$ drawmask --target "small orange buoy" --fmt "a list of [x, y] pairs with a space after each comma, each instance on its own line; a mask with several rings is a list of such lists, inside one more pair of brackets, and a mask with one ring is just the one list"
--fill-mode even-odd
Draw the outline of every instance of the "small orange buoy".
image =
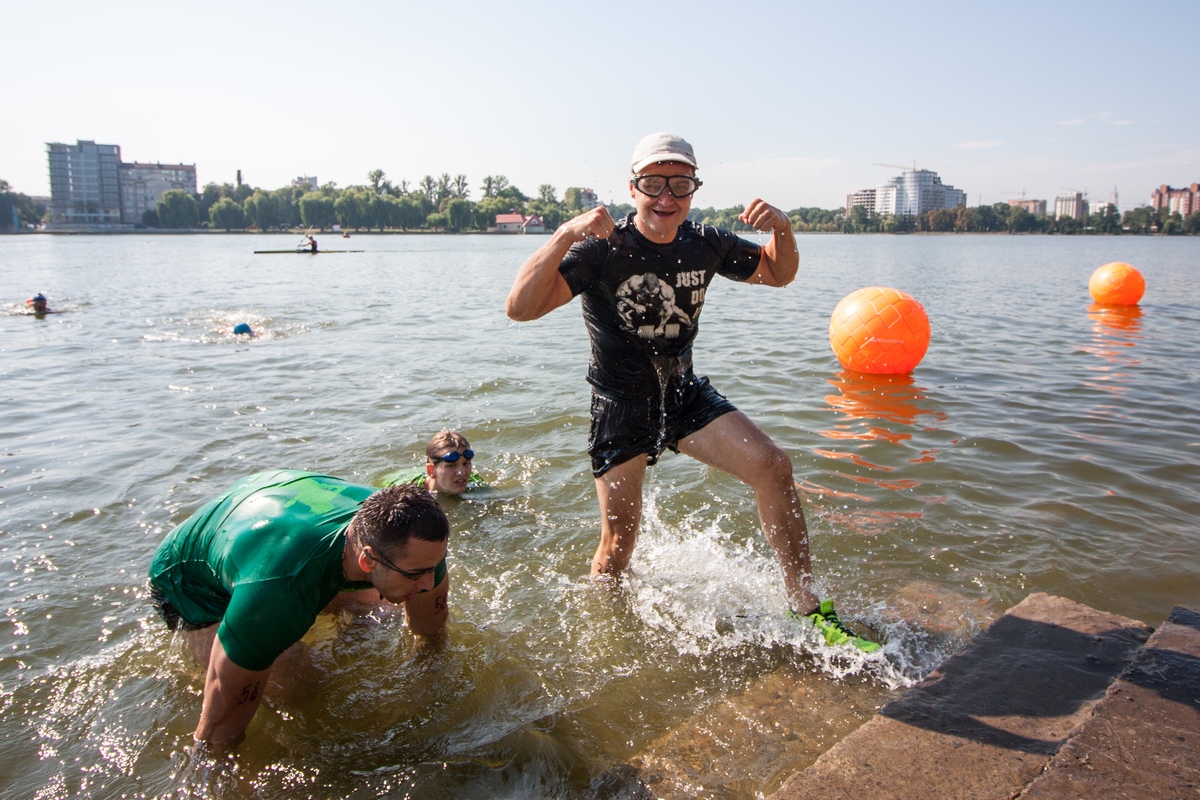
[[887, 287], [868, 287], [856, 291], [845, 297], [835, 308], [830, 321], [830, 343], [836, 356], [844, 367], [857, 372], [873, 374], [905, 374], [914, 369], [926, 353], [930, 341], [931, 329], [928, 317], [922, 305], [907, 293]]
[[1113, 262], [1099, 267], [1093, 274], [1089, 282], [1089, 291], [1096, 303], [1115, 305], [1137, 305], [1143, 295], [1145, 290], [1145, 281], [1140, 272], [1129, 264], [1121, 262]]

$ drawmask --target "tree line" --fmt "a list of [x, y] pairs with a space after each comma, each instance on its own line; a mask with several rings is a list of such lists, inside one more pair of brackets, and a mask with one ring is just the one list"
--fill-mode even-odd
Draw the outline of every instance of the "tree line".
[[[227, 230], [303, 228], [326, 230], [337, 224], [351, 230], [431, 230], [451, 232], [482, 231], [494, 226], [496, 214], [515, 213], [541, 217], [547, 232], [586, 209], [582, 189], [571, 186], [559, 200], [555, 186], [540, 184], [536, 196], [527, 196], [502, 175], [485, 176], [478, 188], [482, 197], [473, 202], [467, 176], [444, 173], [437, 178], [428, 175], [414, 185], [405, 180], [394, 183], [378, 168], [367, 173], [368, 183], [340, 188], [332, 181], [315, 189], [306, 183], [268, 191], [245, 184], [208, 183], [198, 195], [182, 190], [169, 190], [142, 221], [144, 227], [178, 229], [202, 227]], [[1186, 216], [1145, 206], [1120, 214], [1112, 207], [1080, 219], [1031, 214], [1022, 207], [998, 202], [994, 205], [935, 210], [914, 217], [869, 215], [863, 206], [853, 206], [847, 216], [844, 209], [798, 208], [787, 212], [797, 232], [885, 233], [932, 232], [1083, 234], [1200, 234], [1200, 211]], [[47, 218], [48, 209], [0, 180], [0, 229], [8, 228], [15, 208], [21, 225], [35, 225]], [[689, 219], [740, 233], [752, 230], [737, 219], [745, 206], [692, 208]], [[629, 203], [608, 206], [616, 220], [635, 210]]]
[[415, 185], [406, 180], [393, 183], [382, 169], [368, 172], [368, 183], [341, 188], [331, 181], [315, 189], [305, 183], [269, 191], [244, 185], [208, 183], [197, 196], [178, 189], [166, 192], [154, 211], [144, 214], [143, 224], [148, 227], [176, 228], [205, 227], [228, 230], [297, 228], [328, 229], [336, 224], [345, 230], [434, 230], [451, 232], [482, 231], [495, 226], [496, 214], [515, 213], [540, 217], [548, 231], [585, 210], [582, 188], [568, 187], [560, 200], [554, 185], [540, 185], [536, 196], [528, 196], [502, 175], [486, 175], [478, 189], [482, 197], [476, 201], [471, 200], [471, 188], [465, 175], [426, 176]]
[[14, 191], [7, 180], [0, 179], [0, 230], [6, 229], [11, 225], [14, 218], [13, 214], [14, 208], [17, 213], [17, 220], [20, 226], [37, 225], [45, 216], [48, 210], [44, 204], [35, 202], [30, 197]]
[[1003, 232], [1014, 233], [1075, 234], [1200, 234], [1200, 212], [1194, 212], [1185, 218], [1166, 209], [1156, 211], [1150, 206], [1140, 207], [1120, 214], [1111, 204], [1099, 212], [1085, 216], [1081, 219], [1032, 214], [1025, 208], [997, 202], [990, 206], [967, 207], [961, 206], [951, 209], [932, 210], [915, 217], [869, 215], [864, 206], [853, 206], [848, 216], [842, 213], [835, 229], [848, 233], [960, 232], [982, 233]]

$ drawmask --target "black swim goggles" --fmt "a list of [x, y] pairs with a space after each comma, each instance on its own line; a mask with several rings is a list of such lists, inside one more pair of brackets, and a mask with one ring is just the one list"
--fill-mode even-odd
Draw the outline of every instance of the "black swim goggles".
[[637, 190], [650, 197], [657, 198], [667, 191], [675, 198], [682, 199], [689, 197], [693, 194], [702, 186], [702, 182], [694, 177], [688, 176], [641, 175], [632, 177], [631, 181]]
[[470, 449], [466, 449], [460, 453], [457, 451], [452, 451], [432, 459], [435, 463], [439, 461], [452, 464], [458, 461], [460, 457], [464, 458], [468, 461], [472, 460], [474, 455], [474, 451]]
[[416, 581], [427, 575], [435, 572], [438, 565], [423, 570], [415, 571], [410, 571], [399, 568], [381, 554], [377, 554], [373, 552], [374, 548], [369, 548], [370, 552], [365, 552], [368, 558], [379, 563], [389, 570], [399, 573], [403, 577], [411, 581]]

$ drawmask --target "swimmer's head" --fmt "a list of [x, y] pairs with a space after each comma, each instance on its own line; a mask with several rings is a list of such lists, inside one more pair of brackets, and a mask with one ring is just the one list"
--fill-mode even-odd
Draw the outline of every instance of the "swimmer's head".
[[41, 292], [26, 300], [26, 305], [32, 307], [36, 312], [46, 311], [48, 300]]
[[462, 494], [467, 488], [472, 468], [472, 460], [474, 453], [465, 437], [450, 429], [444, 429], [433, 436], [427, 446], [427, 477], [438, 491], [453, 494]]
[[248, 335], [253, 336], [254, 334], [253, 330], [248, 324], [243, 322], [244, 323], [238, 323], [233, 329], [233, 335]]

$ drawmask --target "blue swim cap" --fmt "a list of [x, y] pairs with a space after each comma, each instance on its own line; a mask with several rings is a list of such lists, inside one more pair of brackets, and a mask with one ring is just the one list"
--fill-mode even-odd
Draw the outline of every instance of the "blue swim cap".
[[238, 324], [233, 328], [233, 332], [235, 335], [246, 334], [253, 335], [253, 332], [251, 328], [248, 324], [243, 322]]

